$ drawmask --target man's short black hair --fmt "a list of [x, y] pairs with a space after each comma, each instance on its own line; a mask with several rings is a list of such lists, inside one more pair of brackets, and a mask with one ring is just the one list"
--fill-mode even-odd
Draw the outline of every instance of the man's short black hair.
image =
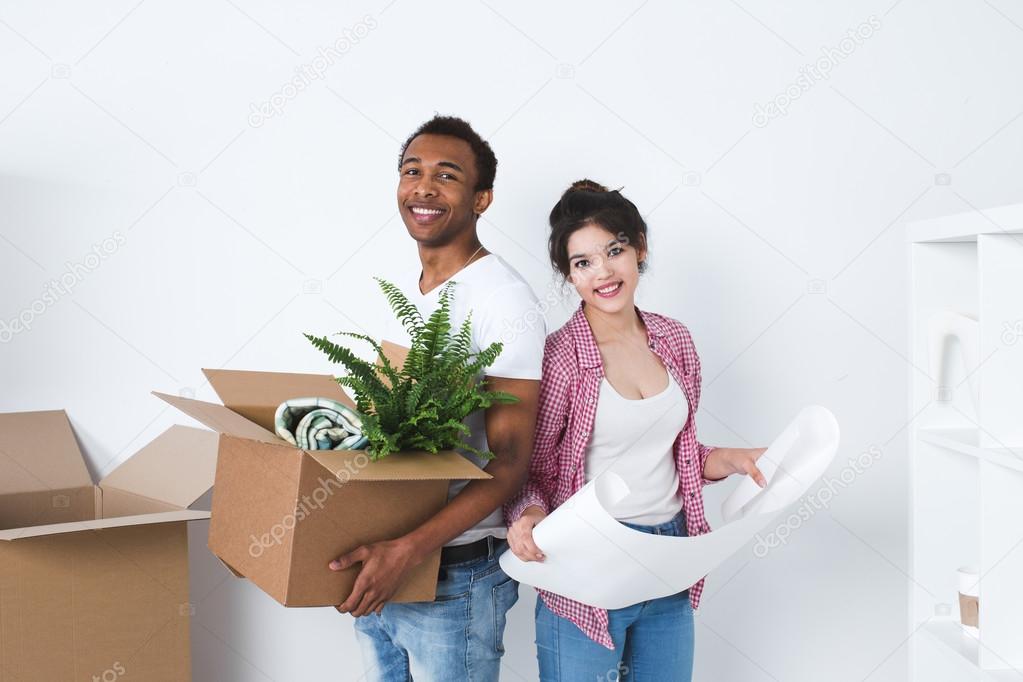
[[483, 139], [471, 126], [468, 122], [458, 117], [436, 115], [421, 125], [407, 139], [402, 146], [399, 158], [399, 170], [407, 148], [412, 140], [421, 135], [427, 134], [448, 136], [460, 139], [469, 144], [474, 154], [477, 172], [477, 180], [474, 191], [492, 190], [496, 173], [497, 159], [488, 142]]

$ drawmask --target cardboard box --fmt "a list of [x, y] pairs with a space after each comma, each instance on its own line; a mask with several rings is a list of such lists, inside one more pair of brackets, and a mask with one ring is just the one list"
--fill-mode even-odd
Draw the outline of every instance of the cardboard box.
[[186, 509], [212, 486], [218, 439], [207, 431], [174, 425], [94, 485], [64, 410], [0, 414], [0, 681], [92, 681], [96, 679], [115, 679], [177, 682], [190, 680], [188, 555], [186, 521], [209, 518], [209, 512]]
[[[329, 570], [329, 561], [366, 543], [402, 536], [422, 523], [446, 505], [449, 480], [490, 478], [488, 474], [454, 451], [396, 453], [372, 462], [364, 450], [301, 450], [274, 434], [274, 412], [285, 399], [314, 396], [332, 398], [355, 406], [332, 376], [209, 369], [203, 371], [224, 405], [157, 393], [159, 397], [220, 434], [219, 448], [208, 547], [235, 574], [246, 578], [284, 606], [333, 606], [342, 603], [350, 593], [360, 565], [338, 572]], [[435, 595], [440, 556], [439, 549], [410, 573], [391, 601], [431, 601]], [[400, 348], [388, 345], [395, 362], [402, 359]]]

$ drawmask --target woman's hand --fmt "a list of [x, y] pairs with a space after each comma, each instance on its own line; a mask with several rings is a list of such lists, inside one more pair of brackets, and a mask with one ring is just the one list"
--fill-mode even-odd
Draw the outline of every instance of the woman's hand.
[[703, 477], [709, 480], [715, 480], [722, 479], [733, 473], [750, 475], [761, 488], [765, 487], [767, 483], [766, 479], [756, 464], [767, 448], [715, 448], [708, 454], [703, 473]]
[[521, 561], [543, 561], [544, 555], [534, 543], [532, 531], [537, 524], [546, 517], [546, 513], [538, 506], [530, 506], [522, 513], [521, 517], [510, 526], [507, 539], [511, 550]]

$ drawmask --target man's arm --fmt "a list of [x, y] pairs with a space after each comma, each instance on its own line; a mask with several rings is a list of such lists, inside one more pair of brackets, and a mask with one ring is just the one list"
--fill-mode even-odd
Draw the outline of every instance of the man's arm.
[[485, 410], [485, 423], [488, 445], [496, 457], [486, 465], [486, 470], [493, 478], [472, 480], [436, 514], [416, 529], [397, 539], [362, 546], [331, 563], [330, 569], [343, 570], [358, 562], [363, 564], [350, 596], [338, 607], [339, 611], [361, 616], [379, 610], [393, 595], [409, 570], [423, 561], [431, 553], [476, 524], [501, 506], [517, 492], [525, 482], [533, 443], [540, 381], [487, 376], [487, 390], [504, 391], [520, 399], [514, 404], [496, 404]]

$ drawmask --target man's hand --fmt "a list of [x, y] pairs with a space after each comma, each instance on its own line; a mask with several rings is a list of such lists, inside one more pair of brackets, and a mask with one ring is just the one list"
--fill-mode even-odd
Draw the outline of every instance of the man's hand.
[[533, 439], [540, 381], [533, 380], [487, 377], [488, 390], [508, 392], [519, 398], [519, 402], [511, 404], [497, 403], [485, 410], [485, 423], [488, 445], [496, 457], [486, 465], [486, 471], [492, 478], [472, 480], [436, 514], [411, 532], [394, 540], [374, 543], [357, 549], [331, 563], [331, 570], [343, 570], [358, 562], [363, 564], [350, 596], [336, 609], [359, 616], [380, 610], [397, 589], [399, 583], [411, 568], [498, 508], [521, 488], [526, 478]]
[[509, 527], [507, 539], [509, 544], [509, 548], [521, 561], [543, 561], [545, 557], [541, 550], [534, 544], [532, 529], [547, 516], [540, 507], [530, 506], [522, 513], [521, 517]]
[[718, 480], [734, 473], [750, 475], [760, 487], [765, 487], [767, 483], [766, 479], [755, 463], [767, 448], [715, 448], [708, 455], [705, 465], [703, 475], [707, 480]]
[[349, 613], [357, 617], [380, 611], [384, 605], [394, 594], [408, 571], [417, 564], [412, 545], [404, 539], [377, 542], [362, 546], [329, 563], [330, 569], [336, 571], [344, 570], [359, 562], [363, 564], [354, 584], [351, 595], [336, 609], [343, 613]]

